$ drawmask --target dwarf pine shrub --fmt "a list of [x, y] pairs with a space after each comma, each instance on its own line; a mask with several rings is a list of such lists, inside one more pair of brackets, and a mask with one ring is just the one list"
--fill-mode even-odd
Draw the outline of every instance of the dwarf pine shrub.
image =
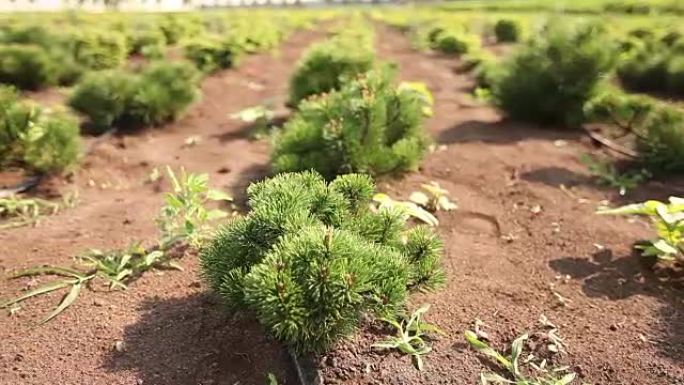
[[46, 48], [56, 43], [52, 32], [42, 25], [31, 23], [19, 23], [14, 25], [10, 24], [0, 27], [0, 43], [5, 44], [35, 45]]
[[370, 34], [349, 35], [341, 34], [327, 41], [315, 45], [306, 52], [298, 64], [290, 82], [289, 104], [296, 106], [301, 101], [309, 96], [323, 93], [339, 89], [345, 79], [367, 71], [373, 67], [375, 60]]
[[230, 28], [225, 38], [226, 42], [232, 46], [238, 47], [240, 51], [248, 53], [254, 53], [267, 51], [277, 47], [283, 38], [283, 34], [280, 28], [274, 28], [272, 20], [267, 20], [256, 18], [254, 19], [238, 19], [231, 23]]
[[10, 84], [22, 89], [27, 89], [34, 90], [54, 84], [57, 80], [58, 74], [58, 68], [46, 50], [40, 46], [32, 45], [26, 45], [12, 44], [10, 45], [0, 45], [0, 83]]
[[627, 88], [637, 91], [661, 91], [666, 88], [667, 80], [667, 71], [669, 56], [665, 45], [652, 39], [642, 39], [635, 42], [633, 46], [623, 55], [622, 59], [617, 68], [617, 74], [622, 84]]
[[680, 54], [674, 56], [669, 60], [667, 68], [667, 77], [666, 81], [667, 85], [667, 90], [673, 94], [680, 95], [684, 95], [684, 54]]
[[152, 64], [141, 72], [127, 100], [122, 120], [133, 126], [140, 126], [157, 125], [174, 120], [182, 114], [188, 106], [198, 98], [199, 94], [198, 88], [199, 74], [193, 66], [187, 63], [179, 62], [172, 63], [158, 62]]
[[595, 92], [602, 78], [612, 69], [615, 57], [611, 41], [603, 30], [595, 24], [570, 25], [556, 21], [549, 23], [541, 34], [533, 39], [504, 64], [505, 71], [497, 80], [492, 89], [495, 101], [511, 118], [543, 124], [562, 124], [573, 125], [581, 122], [583, 105]]
[[640, 156], [642, 160], [651, 171], [661, 173], [684, 172], [684, 112], [677, 107], [664, 104], [660, 104], [649, 113], [643, 124], [642, 130], [645, 134], [638, 139], [637, 146]]
[[481, 61], [477, 64], [473, 70], [473, 75], [478, 87], [486, 89], [490, 89], [498, 82], [499, 78], [504, 75], [505, 69], [500, 62], [498, 58], [492, 55], [485, 55], [481, 57]]
[[76, 87], [69, 101], [71, 107], [87, 116], [94, 132], [102, 132], [113, 126], [128, 128], [138, 128], [143, 126], [158, 125], [176, 119], [198, 96], [198, 74], [191, 64], [179, 62], [175, 63], [158, 62], [152, 64], [139, 73], [131, 73], [119, 70], [113, 70], [88, 74]]
[[684, 113], [680, 108], [647, 96], [628, 94], [618, 89], [609, 88], [600, 93], [586, 104], [584, 109], [587, 119], [592, 122], [606, 123], [636, 135], [636, 149], [639, 155], [638, 162], [654, 174], [663, 173], [680, 172], [684, 171]]
[[231, 42], [214, 37], [206, 37], [192, 39], [187, 41], [184, 46], [184, 52], [186, 59], [190, 60], [201, 72], [210, 73], [219, 70], [233, 67], [237, 64], [242, 53], [239, 46], [232, 44]]
[[170, 14], [164, 16], [160, 23], [159, 27], [163, 33], [168, 44], [177, 44], [183, 40], [196, 37], [200, 35], [204, 32], [204, 27], [200, 18], [192, 14]]
[[77, 120], [63, 113], [51, 113], [41, 109], [37, 106], [26, 103], [20, 101], [17, 94], [10, 88], [0, 88], [0, 165], [18, 165], [33, 171], [46, 172], [58, 172], [69, 168], [77, 162], [80, 154], [80, 143], [79, 126]]
[[281, 134], [276, 137], [272, 158], [272, 165], [275, 172], [316, 170], [328, 180], [340, 174], [355, 172], [363, 172], [375, 175], [416, 169], [426, 152], [429, 142], [422, 125], [425, 97], [411, 88], [398, 89], [392, 84], [393, 72], [384, 68], [366, 73], [347, 83], [341, 90], [307, 100], [301, 103], [297, 112], [284, 126]]
[[58, 172], [68, 169], [78, 161], [80, 154], [80, 128], [77, 119], [64, 113], [54, 113], [40, 112], [27, 130], [22, 142], [24, 148], [22, 161], [31, 168], [43, 172]]
[[125, 35], [119, 32], [94, 29], [81, 31], [73, 39], [73, 52], [77, 62], [86, 67], [95, 70], [109, 69], [121, 66], [125, 60], [128, 52]]
[[69, 100], [69, 106], [87, 116], [94, 132], [99, 133], [106, 131], [122, 116], [128, 105], [130, 96], [134, 91], [136, 81], [134, 75], [118, 70], [112, 70], [89, 73], [79, 82]]
[[127, 37], [127, 46], [129, 54], [142, 54], [146, 51], [151, 50], [163, 51], [167, 44], [165, 36], [161, 30], [153, 26], [145, 26], [130, 32]]
[[31, 110], [26, 105], [19, 103], [19, 96], [14, 88], [6, 86], [0, 86], [0, 165], [3, 165], [21, 156], [20, 138], [25, 134], [31, 115]]
[[442, 29], [433, 39], [432, 48], [444, 53], [460, 55], [469, 53], [478, 50], [481, 45], [480, 39], [477, 35], [471, 34], [465, 31], [456, 29]]
[[308, 171], [299, 173], [285, 173], [262, 182], [252, 184], [248, 189], [250, 212], [222, 227], [200, 257], [204, 277], [230, 308], [250, 310], [270, 332], [300, 352], [321, 351], [354, 330], [364, 315], [386, 315], [394, 312], [402, 305], [410, 288], [433, 287], [445, 278], [439, 267], [442, 243], [432, 230], [422, 227], [406, 228], [406, 215], [402, 212], [388, 209], [372, 212], [369, 206], [375, 187], [369, 176], [358, 174], [343, 175], [328, 184], [318, 173]]
[[501, 43], [508, 42], [517, 42], [521, 39], [522, 26], [518, 21], [509, 19], [499, 19], [496, 23], [494, 27], [494, 31], [497, 42]]
[[622, 129], [628, 132], [631, 131], [637, 133], [637, 135], [642, 136], [644, 122], [657, 105], [652, 98], [646, 96], [629, 94], [617, 88], [609, 86], [603, 86], [601, 91], [594, 97], [587, 102], [584, 107], [584, 111], [585, 119], [589, 122], [607, 123]]

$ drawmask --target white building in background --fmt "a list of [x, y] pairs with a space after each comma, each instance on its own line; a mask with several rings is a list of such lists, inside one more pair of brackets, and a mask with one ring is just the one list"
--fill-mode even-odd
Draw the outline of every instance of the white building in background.
[[115, 9], [125, 11], [153, 11], [168, 12], [190, 10], [196, 8], [196, 4], [205, 0], [0, 0], [0, 12], [30, 12], [53, 11], [73, 10], [96, 11], [104, 11], [108, 9]]
[[[148, 11], [165, 12], [184, 11], [201, 8], [259, 5], [304, 4], [324, 3], [329, 0], [0, 0], [0, 12], [38, 12], [72, 10], [80, 10], [96, 12], [115, 9], [123, 11]], [[333, 0], [330, 2], [343, 2], [343, 0]], [[371, 2], [371, 0], [355, 0]]]

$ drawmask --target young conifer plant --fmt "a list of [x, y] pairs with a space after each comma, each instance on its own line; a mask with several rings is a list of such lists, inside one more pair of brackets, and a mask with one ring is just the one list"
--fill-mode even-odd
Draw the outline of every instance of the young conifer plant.
[[354, 330], [364, 315], [391, 316], [402, 306], [409, 290], [437, 286], [444, 278], [439, 266], [442, 243], [429, 228], [420, 226], [406, 229], [407, 214], [403, 211], [389, 208], [376, 211], [369, 210], [375, 186], [369, 176], [358, 174], [343, 175], [328, 183], [315, 171], [298, 173], [285, 173], [265, 181], [253, 184], [248, 189], [250, 212], [245, 216], [237, 218], [219, 230], [214, 240], [201, 254], [203, 272], [210, 285], [225, 301], [230, 308], [252, 310], [269, 331], [299, 352], [322, 351]]
[[309, 99], [301, 103], [298, 111], [284, 127], [280, 136], [276, 137], [272, 160], [275, 172], [290, 172], [314, 169], [330, 181], [337, 175], [353, 172], [362, 172], [374, 175], [413, 170], [417, 168], [428, 148], [429, 141], [422, 124], [426, 107], [430, 107], [424, 92], [412, 87], [397, 87], [392, 84], [394, 73], [385, 67], [365, 73], [347, 82], [341, 90]]

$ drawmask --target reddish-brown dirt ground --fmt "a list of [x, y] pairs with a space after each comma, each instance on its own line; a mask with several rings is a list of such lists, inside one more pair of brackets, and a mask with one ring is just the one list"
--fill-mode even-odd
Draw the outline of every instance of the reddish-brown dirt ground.
[[[428, 156], [420, 172], [378, 182], [380, 189], [402, 199], [426, 181], [437, 181], [460, 203], [458, 211], [438, 214], [445, 249], [443, 264], [448, 277], [447, 286], [437, 292], [412, 296], [410, 307], [431, 303], [428, 320], [440, 326], [447, 334], [436, 339], [422, 372], [415, 370], [407, 356], [371, 350], [370, 345], [384, 337], [379, 324], [369, 325], [326, 355], [314, 358], [323, 383], [366, 384], [474, 384], [487, 366], [464, 344], [462, 334], [477, 318], [485, 322], [493, 345], [500, 348], [522, 333], [535, 328], [542, 314], [559, 327], [569, 353], [559, 361], [572, 367], [588, 384], [684, 384], [684, 296], [673, 272], [645, 269], [630, 248], [634, 241], [650, 236], [647, 222], [594, 215], [600, 201], [610, 199], [614, 204], [681, 193], [684, 184], [674, 181], [651, 182], [624, 197], [595, 186], [578, 160], [580, 154], [596, 150], [577, 132], [537, 128], [504, 120], [494, 108], [477, 103], [468, 95], [472, 82], [466, 74], [456, 74], [457, 60], [412, 51], [407, 39], [394, 31], [378, 27], [378, 55], [397, 63], [401, 79], [426, 82], [435, 95], [435, 114], [427, 124], [437, 143], [446, 145]], [[0, 316], [0, 384], [127, 384], [180, 385], [203, 384], [264, 384], [266, 372], [274, 372], [282, 384], [296, 384], [296, 377], [285, 348], [268, 337], [249, 315], [226, 313], [200, 280], [196, 256], [187, 256], [180, 261], [185, 270], [146, 274], [126, 291], [84, 291], [76, 303], [58, 318], [42, 326], [33, 326], [60, 297], [54, 294], [26, 302], [15, 316]], [[121, 248], [136, 240], [154, 241], [156, 234], [154, 221], [165, 185], [145, 183], [153, 166], [169, 165], [210, 174], [212, 184], [240, 197], [249, 182], [268, 174], [268, 143], [251, 141], [243, 124], [227, 117], [231, 113], [273, 97], [283, 99], [287, 91], [287, 79], [303, 48], [324, 35], [316, 32], [296, 32], [276, 55], [257, 55], [247, 58], [240, 68], [216, 74], [203, 82], [203, 97], [182, 120], [161, 129], [110, 138], [96, 145], [72, 180], [80, 193], [79, 205], [42, 221], [39, 225], [0, 232], [0, 267], [6, 272], [39, 264], [71, 264], [73, 256], [88, 248]], [[2, 297], [15, 294], [35, 283], [27, 279], [0, 282]], [[183, 147], [184, 140], [193, 134], [202, 138], [195, 147]], [[116, 342], [124, 342], [120, 352], [113, 348]]]

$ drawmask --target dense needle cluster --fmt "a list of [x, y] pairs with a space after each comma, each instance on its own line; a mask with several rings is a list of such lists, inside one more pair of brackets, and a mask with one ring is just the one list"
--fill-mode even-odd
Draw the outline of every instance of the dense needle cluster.
[[323, 350], [337, 340], [353, 331], [364, 314], [387, 315], [397, 310], [403, 303], [410, 289], [435, 286], [444, 279], [438, 264], [442, 247], [441, 241], [430, 229], [422, 227], [406, 228], [406, 216], [403, 212], [387, 209], [371, 210], [370, 202], [375, 188], [370, 177], [358, 174], [341, 175], [329, 184], [317, 173], [309, 171], [298, 173], [286, 173], [250, 186], [248, 192], [251, 210], [247, 216], [237, 218], [219, 230], [215, 238], [201, 255], [204, 277], [232, 309], [250, 309], [274, 335], [301, 352]]
[[341, 90], [312, 98], [301, 103], [297, 112], [284, 127], [280, 136], [276, 138], [271, 160], [275, 172], [300, 171], [314, 169], [329, 180], [344, 173], [361, 172], [375, 175], [416, 169], [427, 151], [429, 140], [423, 128], [424, 108], [427, 102], [424, 93], [410, 87], [398, 88], [392, 84], [393, 72], [387, 68], [380, 68], [361, 75], [345, 84]]

